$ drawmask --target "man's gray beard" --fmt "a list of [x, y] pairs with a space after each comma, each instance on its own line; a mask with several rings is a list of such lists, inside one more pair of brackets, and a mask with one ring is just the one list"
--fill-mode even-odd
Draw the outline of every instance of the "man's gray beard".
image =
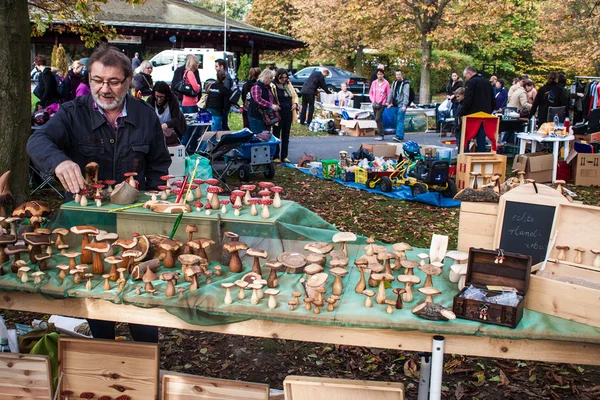
[[108, 104], [96, 93], [92, 93], [93, 98], [97, 105], [106, 111], [111, 111], [117, 109], [123, 104], [126, 94], [123, 97], [119, 98], [117, 97], [115, 102], [110, 102], [112, 103]]

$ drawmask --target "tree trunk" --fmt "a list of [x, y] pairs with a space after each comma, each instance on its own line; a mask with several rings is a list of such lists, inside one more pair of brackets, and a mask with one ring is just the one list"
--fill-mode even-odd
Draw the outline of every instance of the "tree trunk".
[[357, 75], [362, 76], [363, 72], [363, 58], [364, 60], [363, 53], [364, 47], [361, 45], [359, 45], [356, 52], [355, 65], [356, 76]]
[[596, 76], [600, 76], [600, 62], [599, 60], [595, 60], [593, 64], [594, 64], [594, 67]]
[[10, 182], [11, 190], [17, 204], [24, 202], [29, 196], [28, 180], [29, 158], [26, 152], [26, 144], [31, 132], [31, 90], [29, 74], [30, 62], [30, 26], [27, 2], [20, 0], [5, 0], [0, 2], [0, 63], [4, 71], [0, 76], [0, 173], [11, 169]]
[[428, 104], [430, 101], [430, 85], [431, 59], [432, 45], [431, 41], [427, 41], [427, 34], [422, 34], [421, 41], [421, 49], [422, 53], [421, 62], [421, 77], [419, 93], [419, 104]]

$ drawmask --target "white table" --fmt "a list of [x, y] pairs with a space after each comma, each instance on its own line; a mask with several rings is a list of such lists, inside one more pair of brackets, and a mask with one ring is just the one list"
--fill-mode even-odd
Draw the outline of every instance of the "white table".
[[537, 134], [533, 134], [526, 132], [516, 134], [520, 141], [520, 147], [519, 154], [525, 154], [526, 145], [529, 141], [531, 144], [531, 151], [532, 153], [536, 152], [537, 147], [537, 143], [553, 143], [553, 162], [552, 183], [556, 180], [558, 160], [559, 155], [560, 143], [564, 143], [565, 150], [564, 151], [564, 159], [567, 159], [570, 149], [570, 141], [574, 140], [574, 135], [564, 136], [545, 136]]
[[[193, 127], [193, 130], [186, 144], [185, 151], [189, 156], [189, 146], [192, 141], [193, 137], [198, 137], [199, 140], [205, 132], [212, 126], [211, 122], [207, 123], [194, 121], [192, 122], [188, 122], [187, 125], [189, 127]], [[192, 151], [194, 152], [197, 151], [197, 148]]]

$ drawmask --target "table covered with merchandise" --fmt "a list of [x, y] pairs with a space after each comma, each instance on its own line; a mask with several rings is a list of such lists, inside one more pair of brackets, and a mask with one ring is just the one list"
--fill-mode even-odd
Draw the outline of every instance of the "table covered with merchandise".
[[[168, 327], [265, 337], [406, 350], [430, 351], [432, 335], [445, 335], [445, 352], [468, 355], [600, 365], [600, 329], [526, 309], [520, 324], [514, 329], [465, 320], [433, 321], [420, 318], [410, 312], [426, 298], [414, 287], [414, 301], [404, 304], [402, 309], [391, 308], [372, 299], [372, 308], [365, 307], [366, 295], [354, 292], [361, 275], [353, 261], [365, 254], [366, 238], [360, 237], [347, 245], [348, 257], [347, 275], [341, 277], [343, 287], [338, 302], [328, 308], [326, 301], [316, 314], [314, 304], [309, 311], [303, 301], [305, 295], [302, 282], [307, 276], [303, 273], [278, 272], [278, 282], [275, 308], [270, 308], [268, 293], [255, 305], [252, 300], [253, 291], [245, 290], [245, 299], [238, 299], [238, 286], [231, 287], [232, 304], [225, 304], [226, 290], [221, 284], [235, 283], [251, 271], [254, 258], [240, 251], [243, 272], [231, 273], [226, 263], [221, 263], [220, 238], [227, 230], [239, 234], [239, 240], [249, 247], [266, 251], [269, 255], [261, 261], [263, 278], [267, 279], [270, 270], [264, 267], [264, 261], [276, 259], [281, 253], [309, 255], [304, 246], [312, 242], [330, 243], [338, 230], [315, 214], [293, 202], [283, 201], [281, 208], [273, 209], [269, 218], [254, 217], [244, 208], [239, 216], [234, 216], [231, 210], [224, 214], [213, 212], [209, 217], [203, 210], [186, 213], [175, 238], [184, 241], [186, 224], [194, 223], [200, 228], [196, 236], [209, 236], [217, 243], [207, 250], [210, 271], [216, 272], [220, 265], [220, 275], [212, 274], [209, 284], [201, 275], [198, 290], [189, 291], [190, 284], [181, 277], [176, 285], [177, 295], [168, 297], [164, 294], [169, 281], [159, 279], [151, 282], [155, 292], [147, 292], [142, 281], [135, 281], [127, 274], [125, 282], [113, 282], [98, 275], [75, 284], [72, 275], [60, 280], [57, 264], [68, 264], [68, 259], [55, 251], [40, 282], [35, 284], [30, 272], [25, 282], [14, 273], [10, 273], [10, 260], [2, 266], [6, 272], [0, 279], [0, 308], [138, 323]], [[99, 207], [82, 207], [72, 203], [63, 206], [53, 226], [69, 228], [78, 225], [89, 225], [130, 238], [134, 232], [140, 235], [167, 234], [177, 215], [153, 213], [140, 207], [109, 214], [110, 204]], [[452, 310], [453, 297], [458, 293], [456, 284], [449, 281], [449, 267], [453, 262], [446, 257], [441, 275], [433, 277], [433, 286], [441, 292], [433, 301]], [[329, 265], [332, 258], [328, 256], [324, 272], [330, 274], [327, 280], [325, 297], [329, 298], [335, 280]], [[395, 278], [386, 292], [387, 300], [396, 300], [391, 288], [405, 287]], [[181, 272], [182, 266], [178, 261], [174, 268], [168, 269], [161, 264], [156, 275], [166, 272]], [[82, 237], [70, 234], [64, 238], [75, 250]], [[408, 260], [417, 260], [417, 254], [429, 251], [416, 248], [405, 252]], [[295, 291], [302, 294], [292, 311], [289, 304]], [[425, 282], [425, 274], [417, 267], [413, 273]], [[22, 258], [34, 269], [25, 254]], [[334, 248], [339, 251], [341, 243], [336, 243]], [[395, 277], [402, 272], [394, 271]]]

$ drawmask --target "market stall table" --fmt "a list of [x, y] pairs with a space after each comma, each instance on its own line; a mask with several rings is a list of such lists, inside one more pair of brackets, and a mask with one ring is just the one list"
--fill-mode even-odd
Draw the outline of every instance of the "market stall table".
[[[444, 322], [423, 320], [409, 312], [426, 297], [416, 292], [414, 302], [406, 304], [404, 310], [395, 310], [391, 315], [386, 313], [385, 305], [375, 305], [369, 309], [364, 307], [364, 296], [354, 293], [354, 287], [359, 279], [359, 271], [354, 267], [347, 267], [349, 274], [343, 278], [343, 290], [339, 307], [330, 313], [323, 308], [319, 315], [300, 307], [291, 312], [287, 305], [293, 291], [301, 291], [300, 280], [304, 274], [280, 274], [276, 309], [267, 308], [266, 299], [254, 306], [248, 297], [244, 300], [235, 299], [231, 305], [224, 304], [225, 291], [220, 284], [234, 282], [251, 269], [252, 257], [243, 256], [244, 272], [236, 274], [223, 267], [221, 276], [212, 276], [212, 282], [208, 284], [201, 280], [200, 288], [192, 293], [186, 291], [181, 298], [163, 296], [167, 282], [155, 281], [156, 295], [136, 294], [140, 282], [128, 279], [122, 291], [118, 292], [114, 282], [110, 290], [104, 290], [102, 279], [94, 278], [91, 290], [84, 289], [84, 284], [74, 284], [72, 278], [60, 282], [55, 265], [65, 261], [64, 257], [54, 254], [47, 277], [41, 284], [23, 283], [12, 272], [0, 277], [0, 308], [58, 314], [87, 318], [147, 324], [168, 327], [254, 336], [416, 351], [430, 351], [433, 335], [445, 335], [445, 352], [477, 356], [600, 365], [600, 329], [528, 310], [517, 328], [512, 329], [463, 320]], [[251, 247], [264, 249], [273, 257], [284, 251], [308, 254], [303, 249], [306, 243], [313, 241], [331, 241], [335, 228], [314, 214], [290, 201], [286, 211], [272, 221], [273, 229], [265, 230], [265, 224], [240, 225], [240, 239]], [[442, 293], [436, 300], [441, 304], [449, 307], [458, 289], [448, 280], [449, 260], [441, 276], [434, 277], [433, 283]], [[78, 215], [81, 223], [87, 223], [87, 218], [103, 216], [107, 213], [87, 212], [68, 210], [61, 211], [73, 215], [61, 219], [68, 222]], [[361, 244], [348, 245], [350, 263], [364, 253], [365, 238], [359, 238]], [[414, 259], [423, 248], [407, 252], [408, 259]], [[330, 276], [326, 287], [330, 293], [334, 281]], [[140, 235], [155, 233], [151, 231], [139, 231]], [[419, 269], [416, 273], [424, 281], [424, 275]], [[211, 256], [211, 270], [217, 264]], [[177, 285], [186, 288], [188, 284], [182, 281]], [[178, 266], [168, 272], [180, 271]]]
[[531, 144], [531, 152], [535, 154], [537, 147], [537, 143], [553, 143], [553, 160], [552, 183], [556, 180], [558, 161], [560, 148], [560, 144], [564, 142], [564, 159], [567, 159], [570, 150], [570, 141], [574, 140], [574, 135], [564, 136], [546, 136], [537, 134], [533, 134], [526, 132], [516, 134], [520, 141], [520, 145], [519, 154], [525, 154], [526, 149], [526, 145], [529, 141]]

